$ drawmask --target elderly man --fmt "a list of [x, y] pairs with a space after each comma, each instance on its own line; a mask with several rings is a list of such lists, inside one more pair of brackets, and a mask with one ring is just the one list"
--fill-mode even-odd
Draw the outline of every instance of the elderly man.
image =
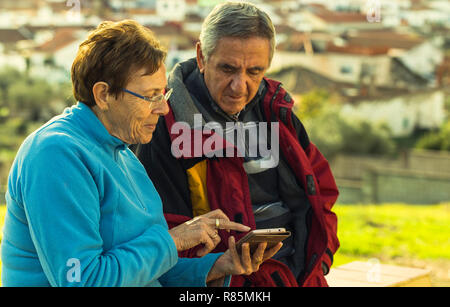
[[[275, 47], [275, 32], [270, 17], [252, 4], [227, 2], [216, 7], [204, 21], [197, 49], [197, 57], [176, 65], [170, 74], [168, 84], [174, 90], [170, 100], [170, 112], [160, 119], [151, 143], [137, 147], [136, 152], [161, 196], [168, 227], [173, 227], [194, 217], [219, 208], [233, 221], [245, 224], [253, 229], [282, 227], [291, 231], [292, 235], [274, 257], [262, 264], [259, 271], [243, 276], [233, 276], [231, 286], [327, 286], [324, 275], [328, 272], [339, 243], [337, 236], [337, 218], [331, 209], [338, 196], [338, 191], [327, 161], [310, 141], [302, 124], [292, 112], [293, 100], [280, 83], [264, 77], [271, 63]], [[216, 251], [225, 250], [230, 235], [240, 238], [244, 233], [220, 231], [221, 240]], [[185, 257], [195, 257], [195, 249], [180, 253]]]

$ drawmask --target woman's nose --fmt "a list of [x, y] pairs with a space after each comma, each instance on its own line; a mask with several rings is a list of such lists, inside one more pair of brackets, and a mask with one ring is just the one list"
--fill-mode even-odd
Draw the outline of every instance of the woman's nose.
[[152, 110], [151, 113], [154, 114], [158, 115], [163, 116], [167, 115], [169, 111], [168, 101], [164, 99], [162, 99], [162, 100], [156, 103], [152, 106]]

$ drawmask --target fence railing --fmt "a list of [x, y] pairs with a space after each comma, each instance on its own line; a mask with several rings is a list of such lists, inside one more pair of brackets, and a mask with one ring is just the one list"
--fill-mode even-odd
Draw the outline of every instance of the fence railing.
[[339, 203], [346, 203], [369, 202], [373, 203], [390, 202], [401, 202], [417, 204], [428, 204], [442, 202], [450, 202], [450, 153], [432, 151], [416, 150], [410, 152], [406, 152], [396, 158], [368, 156], [340, 155], [330, 162], [340, 192]]

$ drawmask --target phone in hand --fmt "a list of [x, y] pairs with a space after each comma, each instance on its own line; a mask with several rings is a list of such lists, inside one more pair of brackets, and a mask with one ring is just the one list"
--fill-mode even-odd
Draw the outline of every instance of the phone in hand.
[[251, 231], [237, 242], [236, 247], [237, 251], [241, 254], [242, 244], [249, 243], [250, 250], [250, 254], [254, 253], [258, 247], [259, 243], [267, 242], [267, 245], [266, 249], [270, 249], [291, 235], [291, 232], [286, 230], [285, 228], [272, 228], [268, 229], [259, 229]]

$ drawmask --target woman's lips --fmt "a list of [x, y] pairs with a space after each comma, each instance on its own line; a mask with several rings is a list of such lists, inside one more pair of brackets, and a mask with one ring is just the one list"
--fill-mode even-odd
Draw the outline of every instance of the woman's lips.
[[153, 131], [156, 129], [156, 124], [149, 124], [145, 125], [145, 127]]

